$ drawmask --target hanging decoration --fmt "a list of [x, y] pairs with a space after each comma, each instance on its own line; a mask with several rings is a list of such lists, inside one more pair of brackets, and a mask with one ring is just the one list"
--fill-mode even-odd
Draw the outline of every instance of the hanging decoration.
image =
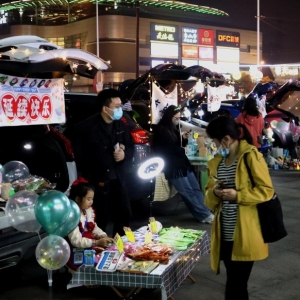
[[218, 94], [218, 89], [215, 87], [211, 87], [208, 83], [207, 88], [207, 110], [210, 112], [214, 112], [219, 110], [221, 105], [221, 99], [219, 95]]
[[25, 125], [48, 124], [65, 123], [64, 84], [64, 80], [61, 78], [43, 79], [12, 76], [0, 74], [0, 126], [16, 126]]
[[256, 97], [256, 101], [258, 108], [259, 112], [261, 113], [263, 118], [265, 118], [267, 114], [266, 109], [266, 95], [262, 95], [259, 99], [257, 98]]
[[165, 110], [171, 105], [178, 105], [177, 83], [174, 89], [168, 93], [163, 92], [156, 81], [152, 81], [152, 85], [151, 104], [151, 120], [152, 124], [157, 124]]

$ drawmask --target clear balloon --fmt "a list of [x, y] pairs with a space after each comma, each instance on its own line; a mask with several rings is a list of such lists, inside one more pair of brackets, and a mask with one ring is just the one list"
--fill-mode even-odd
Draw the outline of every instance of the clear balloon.
[[70, 203], [71, 207], [69, 215], [65, 222], [55, 230], [53, 234], [63, 237], [67, 236], [70, 232], [71, 232], [78, 226], [80, 219], [80, 213], [81, 215], [80, 209], [78, 205], [75, 201], [71, 200], [70, 199]]
[[26, 179], [30, 174], [28, 167], [23, 163], [19, 161], [11, 161], [3, 165], [2, 172], [2, 178], [3, 182], [7, 183], [11, 183], [17, 180], [24, 179]]
[[9, 198], [6, 204], [6, 214], [9, 218], [10, 225], [16, 229], [23, 232], [38, 232], [41, 228], [41, 224], [37, 220], [35, 216], [35, 204], [38, 196], [35, 192], [31, 191], [21, 190], [23, 191], [19, 191]]
[[51, 191], [46, 191], [41, 194], [38, 198], [36, 202], [35, 209], [35, 214], [36, 218], [42, 226], [47, 233], [52, 234], [61, 226], [64, 224], [70, 214], [71, 206], [69, 198], [63, 193], [59, 191], [53, 190], [49, 190]]
[[63, 267], [67, 262], [70, 256], [70, 247], [68, 243], [64, 238], [55, 235], [51, 235], [42, 239], [37, 246], [35, 253], [37, 261], [42, 267], [48, 270], [57, 270]]

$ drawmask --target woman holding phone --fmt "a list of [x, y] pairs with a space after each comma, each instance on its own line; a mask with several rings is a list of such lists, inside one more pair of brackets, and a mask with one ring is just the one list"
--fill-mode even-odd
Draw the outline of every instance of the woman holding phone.
[[[215, 214], [215, 219], [212, 226], [211, 239], [211, 267], [218, 274], [220, 270], [220, 259], [224, 262], [227, 277], [225, 295], [225, 300], [249, 300], [247, 285], [250, 276], [254, 261], [265, 259], [268, 255], [268, 244], [265, 244], [261, 232], [257, 209], [256, 205], [272, 198], [274, 191], [267, 165], [262, 155], [252, 143], [252, 138], [245, 125], [236, 123], [232, 117], [220, 116], [210, 122], [206, 130], [207, 134], [215, 143], [218, 148], [218, 154], [208, 162], [209, 179], [206, 186], [205, 203]], [[258, 184], [253, 187], [245, 163], [245, 159], [251, 170], [253, 180]]]

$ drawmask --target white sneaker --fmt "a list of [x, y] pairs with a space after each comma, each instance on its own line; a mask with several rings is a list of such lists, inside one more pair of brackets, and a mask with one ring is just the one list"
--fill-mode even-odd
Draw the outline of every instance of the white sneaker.
[[214, 215], [212, 214], [210, 215], [206, 218], [201, 221], [201, 223], [212, 224], [214, 220]]

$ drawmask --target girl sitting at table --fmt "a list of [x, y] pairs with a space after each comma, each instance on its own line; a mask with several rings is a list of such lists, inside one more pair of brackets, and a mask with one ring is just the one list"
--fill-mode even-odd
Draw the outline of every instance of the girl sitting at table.
[[81, 211], [80, 221], [77, 227], [68, 235], [67, 239], [70, 245], [71, 251], [71, 256], [67, 264], [70, 269], [76, 271], [79, 266], [74, 264], [73, 259], [73, 248], [77, 248], [92, 249], [96, 251], [96, 254], [104, 250], [107, 246], [113, 242], [113, 239], [108, 237], [106, 233], [99, 228], [95, 222], [95, 212], [92, 207], [94, 195], [94, 187], [81, 177], [79, 177], [71, 186], [69, 198], [75, 201], [78, 205]]

